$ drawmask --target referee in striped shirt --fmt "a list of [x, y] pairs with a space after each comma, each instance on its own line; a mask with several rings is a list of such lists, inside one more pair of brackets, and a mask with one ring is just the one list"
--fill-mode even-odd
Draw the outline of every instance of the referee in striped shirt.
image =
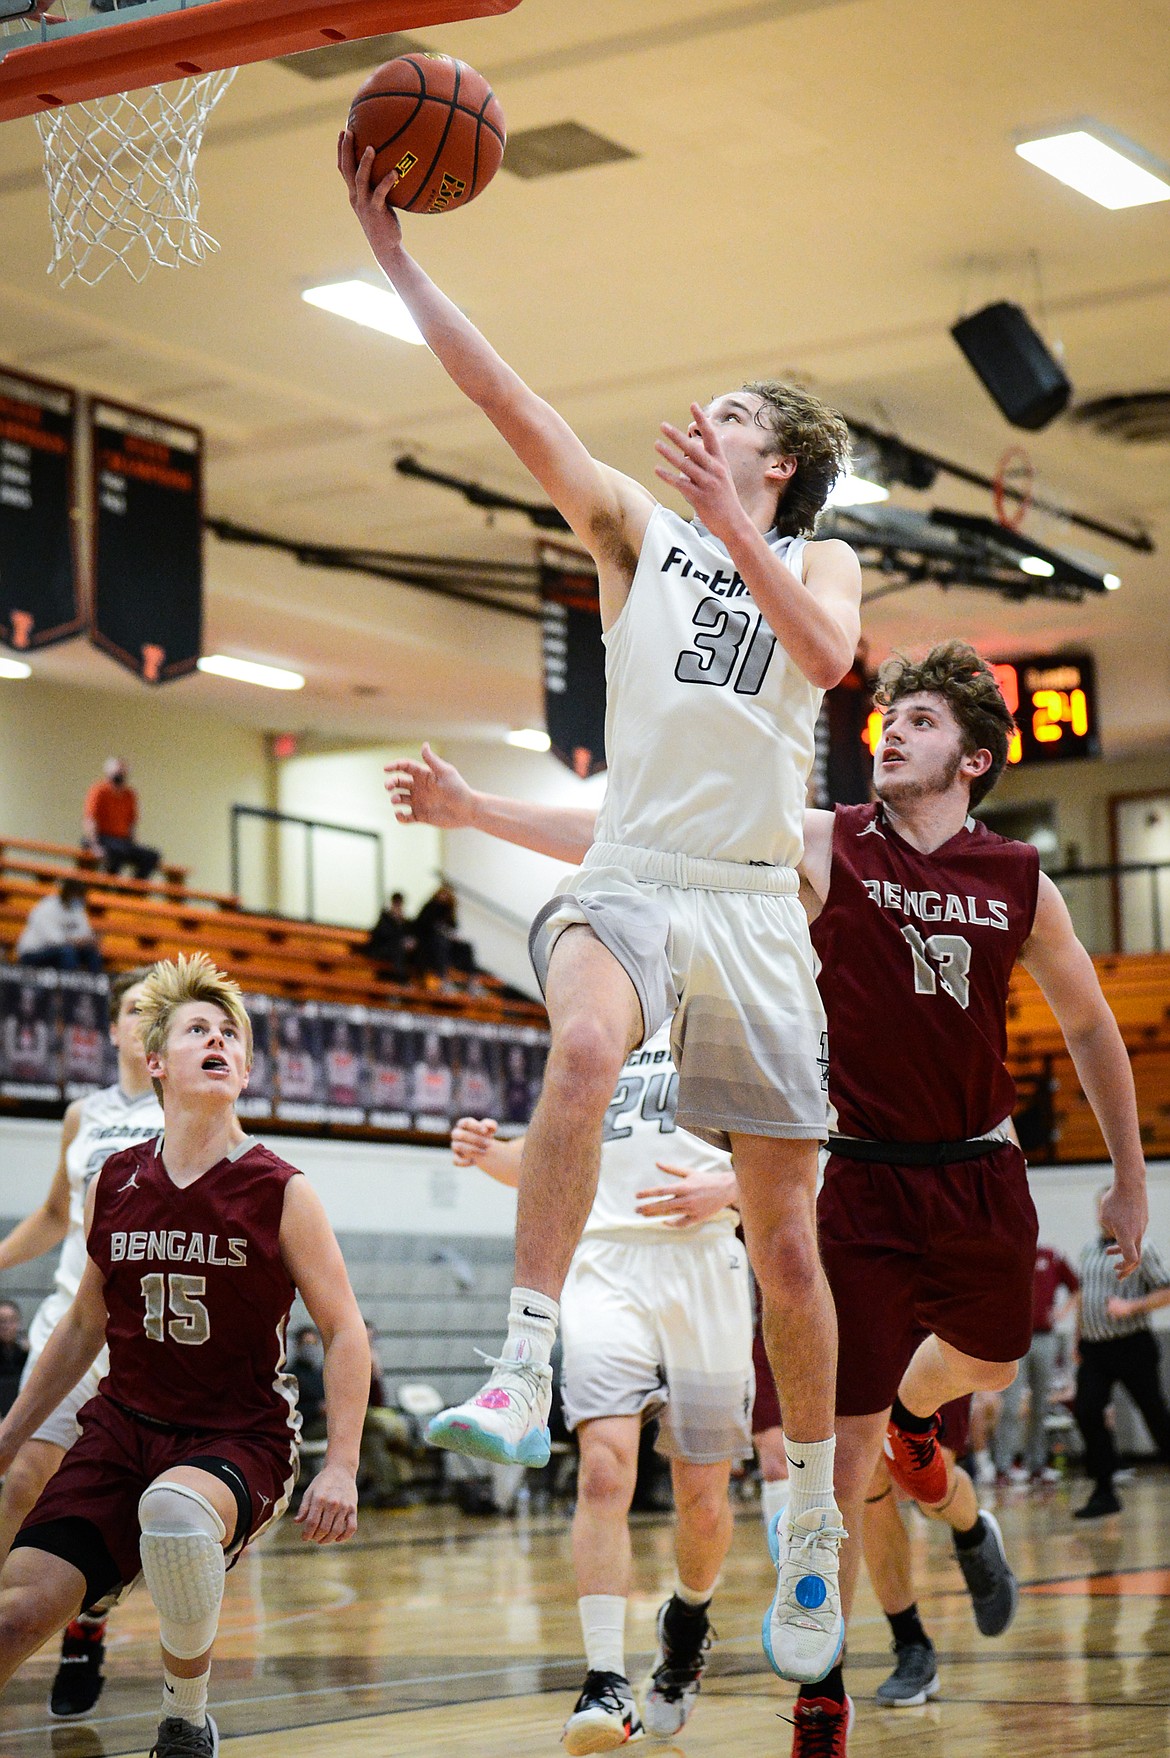
[[[1150, 1314], [1159, 1307], [1170, 1305], [1170, 1273], [1153, 1247], [1145, 1245], [1138, 1267], [1119, 1282], [1114, 1241], [1102, 1228], [1097, 1240], [1085, 1246], [1081, 1254], [1078, 1332], [1079, 1355], [1074, 1412], [1084, 1440], [1086, 1467], [1095, 1484], [1088, 1501], [1073, 1517], [1090, 1520], [1121, 1510], [1113, 1484], [1117, 1452], [1104, 1416], [1117, 1381], [1126, 1388], [1140, 1412], [1163, 1462], [1170, 1463], [1170, 1413], [1161, 1388], [1158, 1345], [1150, 1327]], [[1100, 1206], [1107, 1189], [1098, 1196], [1098, 1221], [1100, 1227]]]

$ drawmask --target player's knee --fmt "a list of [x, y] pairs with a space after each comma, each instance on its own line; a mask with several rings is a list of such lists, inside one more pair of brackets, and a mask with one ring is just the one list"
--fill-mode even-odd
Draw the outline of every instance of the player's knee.
[[1018, 1363], [987, 1363], [979, 1363], [977, 1389], [981, 1391], [994, 1392], [1004, 1390], [1011, 1386], [1016, 1379], [1018, 1371]]
[[35, 1505], [51, 1474], [42, 1469], [35, 1459], [28, 1458], [22, 1451], [16, 1457], [4, 1478], [0, 1505], [7, 1520], [19, 1525]]
[[578, 1500], [593, 1508], [626, 1511], [632, 1501], [637, 1469], [617, 1453], [607, 1448], [593, 1448], [582, 1452], [578, 1476]]
[[558, 1110], [605, 1110], [612, 1096], [614, 1084], [624, 1056], [624, 1045], [617, 1043], [601, 1021], [580, 1014], [566, 1022], [559, 1032], [551, 1051], [544, 1079], [546, 1093], [551, 1087], [555, 1092]]
[[18, 1588], [10, 1588], [0, 1592], [0, 1668], [11, 1666], [36, 1649], [58, 1626], [47, 1619], [45, 1606], [32, 1583]]
[[720, 1482], [712, 1485], [685, 1486], [675, 1485], [676, 1510], [679, 1522], [695, 1540], [708, 1542], [716, 1538], [730, 1518], [730, 1506], [726, 1486]]
[[814, 1236], [786, 1235], [772, 1239], [760, 1255], [760, 1262], [752, 1265], [767, 1311], [771, 1313], [806, 1309], [814, 1298], [823, 1274]]
[[215, 1637], [223, 1591], [225, 1567], [223, 1549], [226, 1528], [210, 1501], [186, 1484], [161, 1479], [147, 1487], [139, 1501], [140, 1554], [147, 1585], [159, 1616], [161, 1643], [168, 1653], [179, 1659], [196, 1659], [210, 1647]]

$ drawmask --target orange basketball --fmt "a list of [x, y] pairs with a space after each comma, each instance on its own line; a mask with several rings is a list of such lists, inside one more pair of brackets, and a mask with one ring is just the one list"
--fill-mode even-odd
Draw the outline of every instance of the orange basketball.
[[375, 148], [373, 183], [397, 168], [400, 178], [389, 198], [392, 205], [415, 213], [446, 213], [467, 203], [483, 190], [500, 166], [507, 137], [503, 112], [488, 83], [469, 65], [447, 56], [413, 53], [387, 62], [374, 71], [355, 94], [347, 124], [354, 134], [358, 160], [367, 146]]

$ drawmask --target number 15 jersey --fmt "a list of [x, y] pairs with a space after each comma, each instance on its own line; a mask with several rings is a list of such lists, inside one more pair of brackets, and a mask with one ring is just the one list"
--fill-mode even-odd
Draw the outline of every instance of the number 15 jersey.
[[940, 848], [926, 855], [902, 839], [873, 804], [836, 808], [829, 894], [812, 928], [812, 943], [822, 963], [818, 981], [828, 1020], [829, 1094], [842, 1134], [896, 1142], [951, 1142], [986, 1134], [1013, 1112], [1017, 1091], [1005, 1065], [1007, 997], [1012, 968], [1033, 927], [1040, 862], [1034, 846], [1002, 838], [973, 818]]
[[185, 1188], [176, 1187], [164, 1166], [161, 1137], [110, 1156], [99, 1175], [87, 1251], [103, 1275], [110, 1366], [100, 1390], [127, 1408], [179, 1428], [286, 1436], [298, 1429], [295, 1381], [284, 1372], [286, 1327], [295, 1289], [281, 1259], [279, 1238], [286, 1185], [298, 1170], [252, 1139]]
[[[609, 782], [596, 827], [596, 841], [713, 859], [796, 867], [802, 853], [806, 784], [814, 756], [814, 730], [823, 692], [812, 685], [776, 640], [722, 543], [701, 526], [657, 505], [649, 520], [627, 602], [606, 634], [606, 749]], [[769, 542], [774, 554], [800, 579], [805, 539], [771, 535]]]

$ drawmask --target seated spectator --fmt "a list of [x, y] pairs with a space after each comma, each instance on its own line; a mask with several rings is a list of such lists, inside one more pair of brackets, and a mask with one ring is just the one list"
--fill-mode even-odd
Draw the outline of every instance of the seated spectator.
[[84, 810], [84, 839], [87, 845], [101, 855], [101, 868], [110, 875], [119, 873], [128, 865], [136, 878], [147, 879], [155, 871], [160, 859], [159, 851], [138, 843], [134, 835], [139, 815], [136, 791], [128, 785], [128, 770], [123, 758], [111, 757], [104, 764], [104, 779], [93, 784], [87, 793]]
[[412, 963], [415, 974], [419, 976], [432, 975], [444, 981], [452, 967], [468, 974], [475, 968], [472, 950], [468, 942], [459, 938], [456, 932], [458, 924], [456, 895], [449, 885], [442, 884], [425, 903], [411, 925], [415, 943]]
[[70, 970], [83, 969], [97, 973], [104, 969], [100, 948], [85, 908], [85, 886], [74, 878], [63, 878], [55, 892], [47, 895], [33, 906], [17, 941], [15, 951], [17, 962], [24, 965]]
[[408, 954], [414, 950], [415, 941], [405, 914], [405, 899], [402, 891], [394, 891], [370, 933], [364, 951], [370, 958], [391, 968], [396, 978], [404, 981], [408, 975], [407, 966]]
[[376, 1349], [376, 1329], [366, 1320], [371, 1356], [371, 1376], [369, 1402], [362, 1433], [358, 1476], [360, 1502], [378, 1507], [402, 1505], [405, 1485], [409, 1478], [412, 1453], [410, 1424], [402, 1413], [387, 1406], [381, 1371]]
[[298, 1390], [298, 1407], [302, 1420], [302, 1436], [306, 1439], [319, 1439], [325, 1436], [325, 1390], [323, 1374], [324, 1351], [320, 1335], [313, 1326], [301, 1326], [294, 1334], [293, 1350], [288, 1363], [288, 1369], [296, 1379]]
[[0, 1303], [0, 1416], [7, 1413], [15, 1399], [28, 1355], [27, 1341], [23, 1334], [23, 1323], [20, 1308], [12, 1299], [2, 1299]]

